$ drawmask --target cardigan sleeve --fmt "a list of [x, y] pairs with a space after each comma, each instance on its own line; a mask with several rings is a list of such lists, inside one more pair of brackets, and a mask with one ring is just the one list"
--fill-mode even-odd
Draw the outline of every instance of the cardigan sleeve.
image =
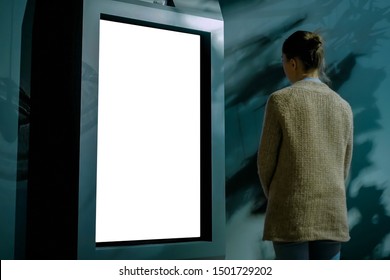
[[259, 147], [258, 151], [257, 164], [259, 178], [265, 195], [268, 199], [269, 190], [274, 173], [277, 165], [278, 159], [279, 149], [282, 138], [282, 132], [278, 118], [278, 110], [274, 95], [271, 95], [267, 102], [264, 119], [262, 133]]
[[[349, 133], [349, 138], [347, 144], [345, 156], [344, 161], [344, 179], [346, 180], [348, 176], [350, 168], [352, 158], [353, 144], [353, 118], [351, 115], [351, 125]], [[351, 114], [352, 116], [352, 113]]]

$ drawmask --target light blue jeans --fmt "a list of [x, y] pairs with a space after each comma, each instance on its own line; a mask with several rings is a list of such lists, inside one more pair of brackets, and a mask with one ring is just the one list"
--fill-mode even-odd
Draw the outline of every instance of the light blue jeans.
[[317, 241], [297, 242], [273, 242], [276, 258], [278, 260], [339, 260], [340, 258], [341, 243], [336, 241], [326, 240], [321, 240]]

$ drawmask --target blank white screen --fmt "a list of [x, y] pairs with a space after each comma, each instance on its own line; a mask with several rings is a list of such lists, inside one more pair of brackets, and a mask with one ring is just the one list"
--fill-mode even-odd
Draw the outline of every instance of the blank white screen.
[[127, 241], [200, 237], [200, 39], [199, 35], [190, 34], [104, 20], [100, 20], [99, 65], [97, 174], [96, 225], [96, 242]]

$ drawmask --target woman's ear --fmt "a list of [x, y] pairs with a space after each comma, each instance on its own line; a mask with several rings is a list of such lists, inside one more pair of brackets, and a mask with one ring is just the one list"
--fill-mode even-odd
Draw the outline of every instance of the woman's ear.
[[297, 64], [297, 60], [295, 58], [291, 58], [290, 61], [290, 63], [293, 69], [296, 70], [298, 66]]

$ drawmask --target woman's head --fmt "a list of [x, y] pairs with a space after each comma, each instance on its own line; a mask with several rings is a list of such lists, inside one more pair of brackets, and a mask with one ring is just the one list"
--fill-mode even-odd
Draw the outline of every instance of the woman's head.
[[[301, 69], [298, 69], [304, 73], [315, 73], [324, 79], [327, 80], [324, 70], [325, 66], [323, 42], [321, 36], [315, 33], [307, 31], [296, 31], [285, 40], [282, 47], [283, 57], [285, 61], [298, 63]], [[288, 77], [292, 73], [285, 73]]]

